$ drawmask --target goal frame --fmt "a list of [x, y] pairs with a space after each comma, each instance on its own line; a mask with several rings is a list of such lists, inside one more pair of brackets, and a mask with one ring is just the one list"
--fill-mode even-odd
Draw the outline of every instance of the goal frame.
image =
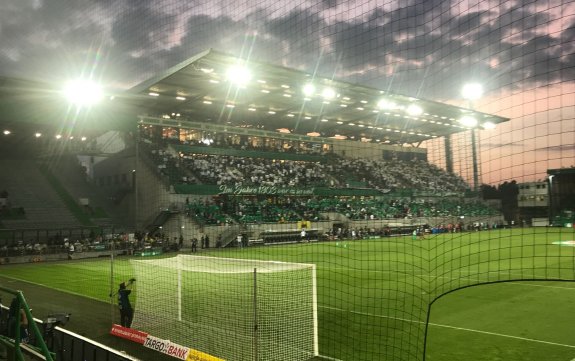
[[[242, 271], [219, 271], [209, 270], [204, 273], [226, 273], [235, 274], [242, 273], [246, 274], [251, 273], [253, 278], [252, 300], [253, 302], [253, 319], [254, 327], [253, 342], [255, 361], [258, 361], [258, 306], [258, 288], [257, 277], [260, 269], [259, 265], [278, 265], [281, 269], [264, 272], [262, 273], [290, 272], [290, 267], [293, 270], [302, 270], [309, 269], [311, 276], [311, 290], [313, 337], [313, 342], [312, 344], [314, 357], [320, 356], [319, 352], [318, 311], [317, 280], [317, 266], [312, 263], [303, 263], [250, 259], [223, 257], [200, 256], [180, 254], [176, 256], [177, 272], [177, 315], [178, 321], [182, 321], [183, 305], [183, 272], [205, 272], [203, 271], [186, 271], [184, 263], [185, 260], [222, 261], [232, 263], [238, 263], [249, 264], [251, 267]], [[135, 260], [139, 263], [147, 263], [143, 260]]]

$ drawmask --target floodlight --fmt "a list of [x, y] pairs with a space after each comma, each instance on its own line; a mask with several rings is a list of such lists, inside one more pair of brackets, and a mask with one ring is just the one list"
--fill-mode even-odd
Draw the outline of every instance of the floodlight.
[[495, 129], [496, 128], [496, 124], [490, 121], [487, 121], [482, 124], [482, 127], [487, 130]]
[[378, 101], [377, 106], [380, 109], [394, 109], [398, 106], [395, 103], [390, 101], [386, 99], [382, 99]]
[[3, 133], [4, 135], [8, 135], [11, 134], [11, 131], [7, 130], [4, 130]]
[[103, 97], [101, 86], [89, 80], [78, 79], [68, 82], [66, 85], [63, 92], [67, 99], [73, 104], [80, 106], [88, 106], [93, 105], [99, 102]]
[[316, 89], [314, 85], [310, 83], [308, 83], [303, 87], [303, 91], [304, 95], [308, 96], [312, 96], [315, 92]]
[[462, 89], [462, 95], [464, 99], [471, 100], [475, 100], [480, 99], [483, 94], [483, 87], [481, 84], [477, 83], [471, 83], [464, 85]]
[[406, 109], [407, 114], [411, 115], [412, 116], [418, 116], [422, 114], [423, 113], [423, 109], [419, 106], [415, 104], [410, 104]]
[[36, 134], [35, 132], [35, 137], [38, 138], [42, 136], [42, 134], [38, 132]]
[[322, 96], [326, 99], [331, 99], [335, 98], [336, 94], [335, 90], [331, 88], [324, 88], [323, 93], [322, 91]]
[[471, 127], [469, 128], [475, 127], [478, 123], [477, 119], [471, 116], [467, 115], [465, 116], [464, 116], [458, 120], [459, 123], [466, 127]]
[[245, 85], [251, 80], [252, 76], [251, 72], [247, 68], [240, 65], [234, 65], [229, 68], [227, 72], [227, 78], [233, 83], [240, 85]]
[[61, 139], [62, 136], [59, 134], [54, 137], [57, 139]]

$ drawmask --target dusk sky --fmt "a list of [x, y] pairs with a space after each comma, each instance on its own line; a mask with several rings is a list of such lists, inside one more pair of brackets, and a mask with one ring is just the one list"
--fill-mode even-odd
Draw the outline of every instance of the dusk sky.
[[[89, 75], [112, 90], [126, 89], [208, 48], [212, 48], [262, 61], [401, 93], [462, 106], [467, 105], [460, 95], [462, 84], [472, 81], [481, 82], [487, 92], [474, 106], [479, 110], [511, 118], [509, 123], [480, 134], [483, 182], [496, 184], [506, 180], [529, 181], [544, 178], [546, 169], [575, 166], [575, 1], [547, 0], [528, 1], [470, 0], [341, 1], [335, 0], [311, 1], [250, 0], [230, 1], [180, 1], [79, 0], [75, 1], [3, 0], [0, 13], [0, 75], [63, 83], [67, 79]], [[430, 160], [441, 164], [443, 159], [441, 140], [428, 143]], [[456, 157], [456, 168], [465, 174], [470, 167]]]

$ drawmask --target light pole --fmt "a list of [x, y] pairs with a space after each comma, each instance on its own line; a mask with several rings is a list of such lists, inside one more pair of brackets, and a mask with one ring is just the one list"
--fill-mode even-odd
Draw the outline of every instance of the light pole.
[[[476, 133], [477, 119], [468, 116], [465, 125], [470, 126], [472, 151], [473, 182], [473, 187], [474, 191], [478, 191], [480, 186], [479, 182], [480, 174], [479, 176], [478, 155], [478, 145], [476, 137]], [[468, 101], [468, 107], [473, 110], [474, 106], [473, 101], [480, 99], [483, 94], [483, 88], [481, 84], [475, 83], [470, 83], [464, 85], [462, 89], [462, 97]]]

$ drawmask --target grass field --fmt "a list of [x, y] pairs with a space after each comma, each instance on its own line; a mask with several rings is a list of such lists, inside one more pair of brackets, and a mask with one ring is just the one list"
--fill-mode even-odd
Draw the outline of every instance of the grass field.
[[[430, 236], [422, 240], [413, 240], [409, 237], [304, 244], [205, 251], [201, 255], [317, 264], [317, 276], [320, 354], [338, 360], [422, 360], [424, 351], [428, 305], [432, 303], [427, 336], [426, 360], [518, 360], [525, 361], [546, 360], [569, 361], [575, 359], [575, 340], [571, 329], [575, 322], [575, 314], [570, 307], [575, 294], [575, 284], [567, 282], [575, 279], [575, 248], [558, 245], [552, 242], [575, 240], [573, 229], [548, 228], [544, 229], [516, 229]], [[73, 293], [88, 304], [109, 309], [81, 322], [90, 309], [76, 311], [68, 328], [105, 342], [104, 329], [118, 314], [108, 305], [110, 288], [134, 275], [128, 258], [115, 258], [112, 280], [109, 259], [85, 260], [51, 263], [2, 266], [0, 272], [2, 286], [25, 285], [29, 291], [25, 294], [35, 313], [61, 311], [54, 308], [69, 304], [66, 299]], [[27, 296], [43, 286], [58, 291], [49, 299]], [[101, 328], [85, 325], [99, 320]], [[137, 308], [137, 286], [134, 299]]]

